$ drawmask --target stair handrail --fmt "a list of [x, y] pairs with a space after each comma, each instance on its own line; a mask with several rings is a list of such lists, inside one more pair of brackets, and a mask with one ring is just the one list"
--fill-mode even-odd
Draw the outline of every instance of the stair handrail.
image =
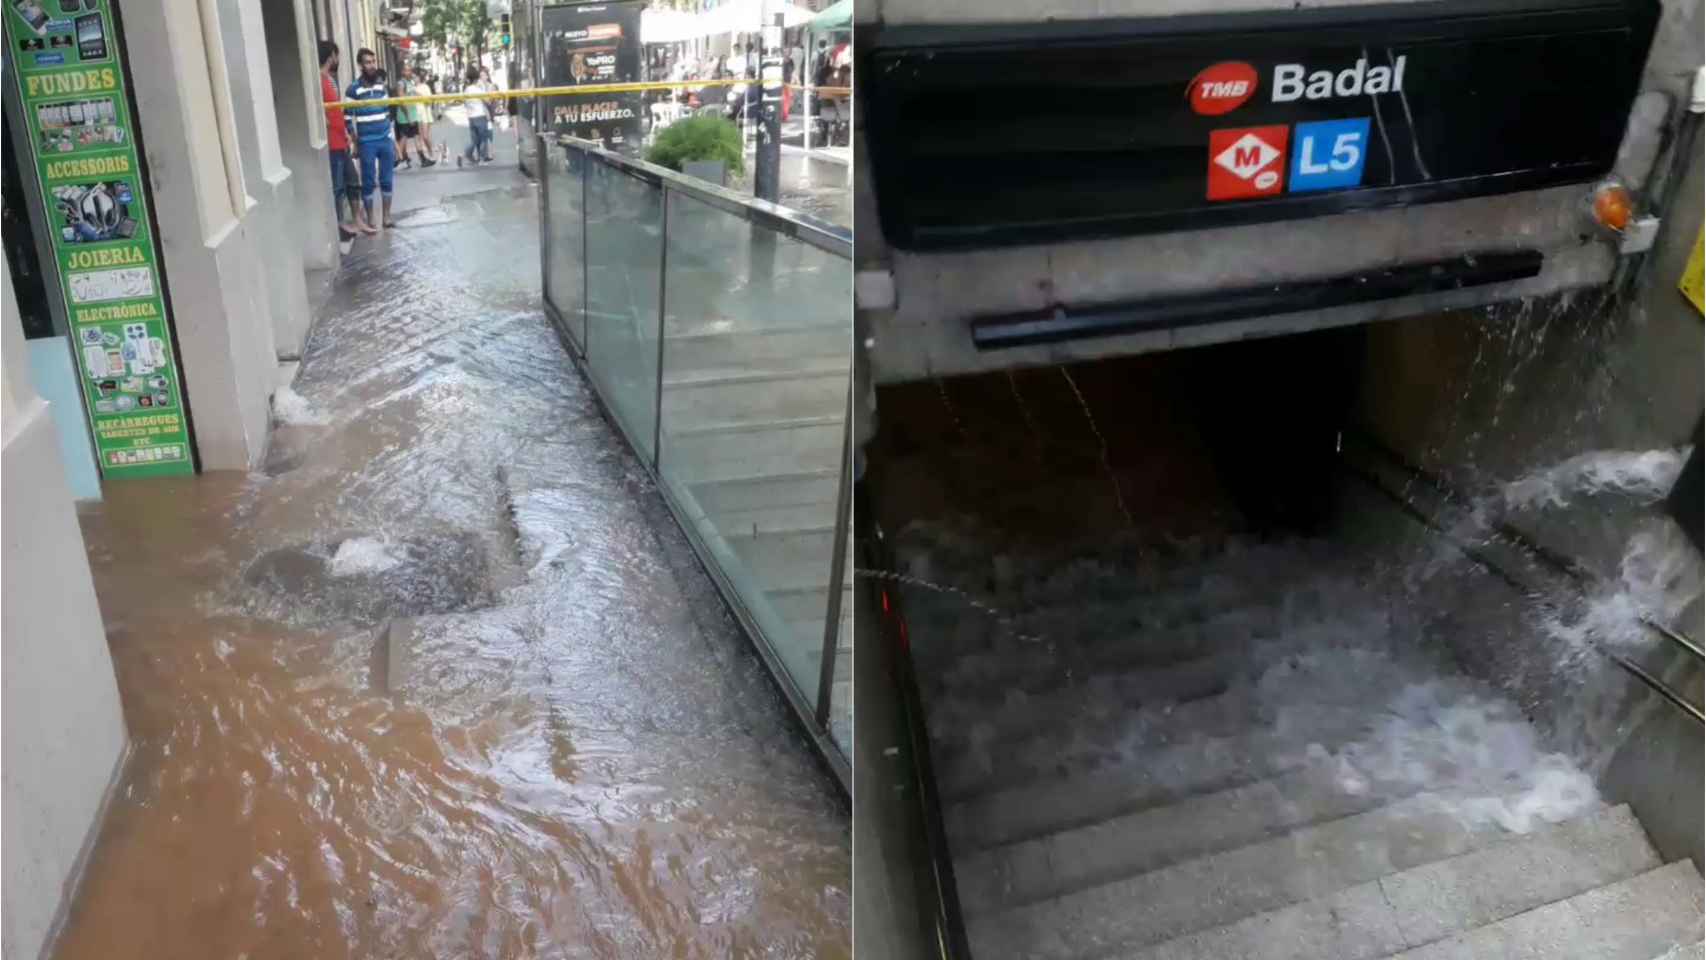
[[[1371, 486], [1428, 529], [1450, 541], [1466, 557], [1506, 582], [1522, 590], [1527, 585], [1454, 535], [1375, 477], [1346, 460], [1344, 465], [1347, 472]], [[1525, 533], [1503, 521], [1496, 521], [1493, 528], [1501, 537], [1520, 549], [1539, 564], [1569, 579], [1580, 587], [1592, 587], [1602, 581], [1583, 565], [1536, 542]], [[1706, 727], [1706, 712], [1659, 678], [1624, 655], [1597, 641], [1590, 641], [1590, 646], [1661, 697]], [[1345, 437], [1423, 484], [1432, 488], [1448, 501], [1462, 503], [1465, 499], [1450, 483], [1425, 468], [1412, 464], [1377, 440], [1359, 431], [1346, 431]], [[1679, 631], [1649, 617], [1640, 616], [1639, 623], [1700, 660], [1706, 658], [1701, 646]]]
[[[961, 908], [951, 849], [949, 844], [931, 757], [930, 740], [898, 593], [879, 586], [882, 602], [875, 612], [884, 651], [892, 655], [895, 683], [899, 691], [907, 726], [913, 778], [917, 790], [931, 862], [930, 874], [934, 891], [932, 907], [940, 934], [940, 943], [935, 945], [942, 960], [973, 960]], [[863, 561], [859, 566], [877, 570], [896, 570], [888, 543], [874, 517], [867, 490], [863, 482], [856, 484], [854, 522], [857, 528], [856, 545]]]

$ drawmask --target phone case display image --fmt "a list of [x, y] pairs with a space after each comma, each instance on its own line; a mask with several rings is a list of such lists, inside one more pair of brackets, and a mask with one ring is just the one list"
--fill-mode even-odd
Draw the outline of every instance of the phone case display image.
[[[134, 127], [124, 89], [120, 39], [105, 0], [13, 0], [4, 21], [7, 50], [15, 52], [17, 81], [45, 207], [49, 213], [58, 279], [64, 292], [102, 476], [107, 478], [192, 473], [194, 466], [167, 314], [157, 274], [157, 256], [146, 211], [145, 185], [132, 134]], [[50, 18], [41, 2], [48, 2], [60, 16]]]
[[83, 147], [98, 149], [120, 145], [125, 142], [125, 131], [111, 97], [39, 104], [35, 109], [40, 149], [48, 153], [72, 153]]
[[106, 57], [105, 35], [102, 23], [102, 15], [98, 13], [91, 13], [76, 18], [76, 33], [78, 44], [78, 56], [81, 61], [100, 60]]
[[37, 36], [46, 36], [49, 17], [39, 0], [17, 0], [12, 5], [20, 20]]

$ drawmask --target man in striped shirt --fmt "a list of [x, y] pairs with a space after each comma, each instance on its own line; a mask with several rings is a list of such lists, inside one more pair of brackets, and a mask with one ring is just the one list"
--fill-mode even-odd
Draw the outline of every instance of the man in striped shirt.
[[[347, 111], [355, 130], [361, 167], [363, 204], [369, 223], [373, 221], [373, 195], [376, 185], [382, 194], [383, 227], [390, 228], [395, 226], [392, 216], [393, 183], [396, 155], [389, 107], [381, 105], [352, 107]], [[376, 56], [372, 50], [363, 48], [358, 53], [359, 76], [348, 86], [345, 99], [352, 101], [385, 99], [388, 95], [385, 80], [378, 68]]]

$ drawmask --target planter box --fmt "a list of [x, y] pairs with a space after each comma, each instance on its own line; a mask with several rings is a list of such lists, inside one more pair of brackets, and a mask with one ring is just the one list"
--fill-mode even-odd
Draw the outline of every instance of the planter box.
[[708, 181], [721, 186], [727, 186], [727, 165], [720, 161], [688, 161], [683, 163], [683, 172], [687, 175]]

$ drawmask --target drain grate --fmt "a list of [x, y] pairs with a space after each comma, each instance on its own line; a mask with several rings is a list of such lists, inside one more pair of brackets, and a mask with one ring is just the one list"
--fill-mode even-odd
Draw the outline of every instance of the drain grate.
[[389, 539], [357, 535], [333, 541], [299, 544], [267, 551], [251, 562], [242, 575], [248, 608], [258, 615], [300, 625], [325, 625], [334, 623], [375, 624], [390, 618], [477, 610], [491, 606], [495, 599], [485, 550], [477, 538], [464, 532]]

